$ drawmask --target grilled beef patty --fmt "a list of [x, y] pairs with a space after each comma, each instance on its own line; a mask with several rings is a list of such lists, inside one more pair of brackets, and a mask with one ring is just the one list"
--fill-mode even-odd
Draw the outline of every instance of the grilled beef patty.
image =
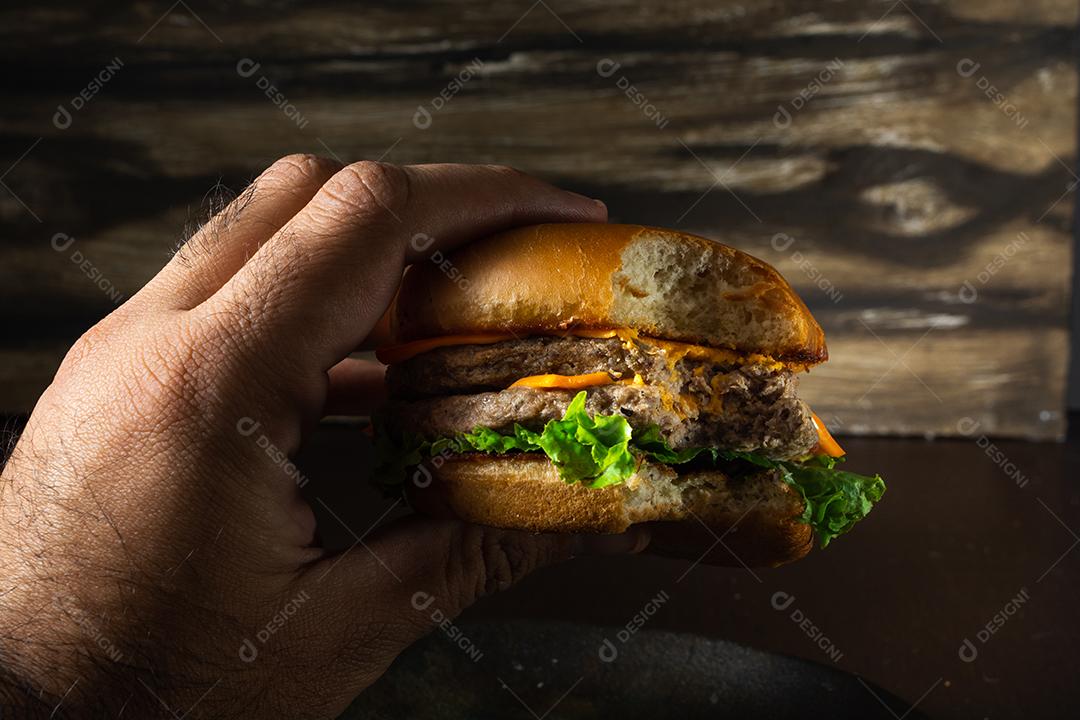
[[[387, 379], [392, 395], [406, 397], [461, 394], [503, 389], [524, 376], [544, 374], [575, 375], [607, 371], [617, 376], [633, 375], [631, 356], [618, 338], [602, 339], [539, 336], [484, 345], [463, 345], [437, 348], [390, 367], [387, 372]], [[643, 357], [636, 362], [640, 365], [648, 360]]]
[[[757, 451], [775, 459], [803, 456], [817, 443], [817, 434], [807, 406], [795, 396], [793, 378], [788, 374], [760, 374], [747, 369], [729, 373], [723, 387], [724, 401], [717, 413], [688, 416], [666, 403], [661, 387], [618, 384], [589, 388], [585, 407], [590, 414], [622, 414], [637, 432], [657, 424], [669, 443], [677, 449], [703, 446], [734, 450]], [[471, 431], [478, 427], [488, 427], [500, 432], [512, 432], [515, 423], [539, 432], [547, 421], [561, 418], [576, 392], [518, 387], [494, 392], [431, 398], [399, 403], [392, 409], [389, 419], [391, 427], [399, 432], [419, 433], [431, 438]]]
[[644, 338], [628, 344], [617, 338], [533, 337], [484, 345], [441, 347], [390, 367], [387, 376], [395, 401], [387, 419], [392, 430], [435, 438], [486, 427], [510, 433], [516, 423], [538, 432], [548, 420], [561, 418], [576, 391], [508, 386], [524, 376], [544, 374], [576, 375], [604, 371], [621, 380], [639, 377], [641, 382], [589, 387], [586, 406], [589, 414], [623, 414], [636, 431], [656, 424], [673, 448], [704, 447], [760, 452], [772, 458], [792, 458], [807, 454], [817, 444], [817, 433], [808, 406], [797, 397], [795, 375], [788, 370], [683, 357], [671, 363], [663, 349]]

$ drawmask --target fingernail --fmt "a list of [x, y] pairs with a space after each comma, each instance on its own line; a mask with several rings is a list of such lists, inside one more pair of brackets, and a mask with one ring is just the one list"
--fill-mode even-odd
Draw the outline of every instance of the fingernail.
[[590, 202], [599, 207], [606, 210], [606, 204], [598, 199], [592, 198], [582, 194], [576, 192], [570, 191], [564, 191], [569, 194], [586, 201]]
[[651, 537], [645, 528], [632, 528], [622, 534], [610, 535], [580, 535], [576, 537], [572, 552], [573, 556], [583, 556], [633, 554], [639, 553], [646, 548]]

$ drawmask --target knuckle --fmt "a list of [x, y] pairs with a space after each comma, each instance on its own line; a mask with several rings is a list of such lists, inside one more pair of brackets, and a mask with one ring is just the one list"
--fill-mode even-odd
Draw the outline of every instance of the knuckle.
[[489, 171], [497, 175], [505, 176], [510, 179], [521, 179], [530, 177], [527, 173], [513, 166], [498, 164], [488, 164], [483, 167]]
[[478, 596], [485, 596], [508, 588], [537, 568], [543, 561], [537, 544], [525, 540], [517, 534], [498, 531], [486, 531], [481, 534], [478, 559], [484, 569], [479, 575], [480, 584], [477, 588]]
[[124, 335], [123, 330], [134, 322], [133, 317], [122, 308], [103, 318], [87, 330], [74, 342], [61, 363], [61, 370], [67, 371], [111, 356], [123, 348], [124, 344], [121, 340]]
[[312, 154], [298, 153], [284, 156], [271, 165], [263, 176], [267, 179], [285, 186], [306, 185], [316, 182], [320, 184], [341, 168], [341, 164], [328, 158]]
[[406, 170], [394, 165], [375, 161], [361, 161], [344, 167], [325, 184], [324, 191], [334, 200], [346, 206], [349, 210], [371, 216], [380, 217], [386, 215], [398, 218], [409, 198], [409, 179]]
[[108, 345], [108, 334], [99, 324], [92, 327], [76, 340], [67, 353], [62, 363], [61, 368], [75, 367], [82, 364], [88, 359], [96, 355]]

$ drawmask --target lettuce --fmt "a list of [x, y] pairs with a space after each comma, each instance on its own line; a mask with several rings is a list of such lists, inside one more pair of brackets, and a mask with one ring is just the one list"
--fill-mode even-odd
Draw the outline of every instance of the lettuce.
[[887, 487], [879, 474], [870, 477], [835, 469], [838, 459], [820, 456], [804, 462], [776, 462], [782, 472], [783, 479], [799, 491], [805, 502], [805, 511], [800, 519], [813, 527], [821, 547], [826, 547], [832, 539], [847, 532], [859, 521], [866, 516], [883, 495]]
[[885, 483], [879, 475], [870, 477], [839, 470], [835, 466], [843, 460], [820, 455], [797, 461], [775, 460], [753, 453], [702, 447], [674, 450], [654, 425], [635, 435], [626, 419], [620, 415], [590, 417], [585, 409], [586, 391], [576, 395], [561, 420], [550, 420], [539, 434], [516, 424], [511, 435], [480, 427], [471, 432], [429, 441], [416, 435], [393, 441], [381, 426], [376, 427], [376, 449], [381, 464], [376, 473], [390, 483], [400, 484], [407, 468], [439, 455], [478, 452], [501, 454], [516, 452], [542, 452], [552, 461], [564, 481], [596, 489], [621, 483], [633, 475], [642, 457], [671, 466], [699, 461], [736, 476], [772, 469], [799, 493], [806, 505], [800, 520], [812, 526], [822, 548], [866, 516], [885, 491]]
[[472, 432], [459, 435], [435, 450], [432, 455], [448, 449], [452, 452], [483, 452], [501, 454], [513, 451], [545, 453], [557, 468], [563, 480], [569, 483], [580, 482], [590, 488], [599, 488], [623, 482], [633, 474], [638, 460], [630, 448], [632, 430], [626, 419], [620, 416], [602, 416], [590, 417], [585, 410], [586, 392], [581, 392], [573, 399], [562, 419], [548, 422], [541, 433], [535, 433], [516, 424], [513, 435], [504, 435], [487, 428], [477, 428]]

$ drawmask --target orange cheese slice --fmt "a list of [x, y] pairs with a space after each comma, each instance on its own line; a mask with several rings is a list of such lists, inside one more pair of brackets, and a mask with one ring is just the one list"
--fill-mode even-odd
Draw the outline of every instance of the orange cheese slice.
[[544, 333], [552, 335], [568, 334], [578, 337], [594, 339], [607, 339], [615, 337], [619, 335], [619, 331], [611, 329], [602, 330], [590, 329], [576, 329], [565, 333]]
[[760, 364], [771, 370], [780, 370], [786, 367], [785, 363], [779, 361], [772, 357], [759, 354], [742, 353], [731, 350], [702, 346], [694, 344], [649, 337], [644, 339], [646, 343], [660, 348], [664, 351], [665, 359], [670, 369], [674, 369], [675, 365], [684, 358], [712, 362], [719, 364], [727, 363], [744, 365], [753, 364]]
[[516, 381], [509, 387], [524, 387], [550, 389], [559, 389], [576, 390], [585, 388], [612, 384], [614, 380], [606, 371], [586, 374], [569, 376], [553, 374], [547, 374], [524, 377]]
[[818, 444], [812, 452], [813, 455], [826, 455], [830, 457], [841, 457], [846, 454], [829, 432], [825, 425], [815, 413], [811, 412], [814, 423], [818, 433]]

